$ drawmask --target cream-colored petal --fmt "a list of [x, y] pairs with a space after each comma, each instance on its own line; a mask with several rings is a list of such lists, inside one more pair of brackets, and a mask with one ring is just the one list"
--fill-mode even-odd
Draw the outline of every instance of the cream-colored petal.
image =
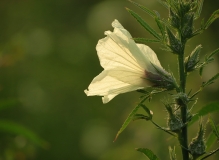
[[155, 52], [149, 47], [143, 44], [137, 44], [137, 45], [141, 51], [144, 56], [144, 59], [146, 59], [150, 61], [153, 65], [149, 64], [144, 64], [146, 65], [145, 68], [148, 71], [156, 74], [157, 72], [157, 70], [153, 67], [156, 66], [156, 68], [165, 73], [166, 74], [167, 74], [169, 73], [165, 71], [161, 65]]
[[114, 30], [113, 32], [109, 31], [104, 32], [107, 36], [99, 41], [96, 48], [100, 60], [101, 66], [105, 69], [110, 69], [118, 67], [122, 67], [134, 70], [141, 70], [145, 63], [150, 64], [149, 60], [142, 60], [144, 57], [139, 49], [139, 48], [135, 42], [130, 38], [132, 38], [129, 32], [123, 28], [121, 24], [116, 20], [113, 23]]
[[125, 68], [121, 68], [118, 70], [108, 70], [110, 71], [105, 70], [101, 72], [98, 76], [94, 78], [90, 85], [89, 84], [88, 90], [84, 90], [87, 95], [88, 96], [92, 96], [96, 95], [100, 96], [104, 96], [103, 99], [104, 102], [107, 102], [117, 95], [123, 93], [132, 91], [149, 86], [146, 79], [144, 79], [140, 76], [144, 75], [139, 73], [127, 70], [123, 69]]
[[102, 100], [104, 104], [109, 102], [111, 100], [116, 96], [119, 94], [111, 94], [109, 95], [104, 96], [103, 95]]
[[145, 57], [143, 58], [148, 60], [155, 65], [162, 68], [162, 67], [159, 60], [158, 59], [158, 58], [155, 52], [149, 47], [143, 44], [137, 44], [137, 45], [144, 56]]

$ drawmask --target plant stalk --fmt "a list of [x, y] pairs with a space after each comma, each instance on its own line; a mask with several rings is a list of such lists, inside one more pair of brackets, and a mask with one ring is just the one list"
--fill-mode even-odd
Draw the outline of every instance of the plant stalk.
[[[182, 128], [181, 133], [177, 136], [179, 136], [179, 140], [181, 145], [182, 154], [183, 158], [183, 160], [189, 160], [189, 154], [187, 148], [188, 150], [188, 141], [187, 124], [186, 126]], [[184, 66], [184, 51], [183, 49], [183, 53], [179, 54], [178, 57], [179, 72], [180, 78], [180, 91], [183, 93], [185, 93], [186, 81], [187, 74], [185, 73]], [[181, 110], [181, 114], [182, 120], [184, 124], [187, 122], [187, 105], [183, 104], [180, 108]]]

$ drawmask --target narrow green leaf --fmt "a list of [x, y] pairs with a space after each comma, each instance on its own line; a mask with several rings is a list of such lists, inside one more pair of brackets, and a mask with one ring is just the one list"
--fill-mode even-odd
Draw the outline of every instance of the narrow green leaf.
[[177, 160], [175, 151], [175, 147], [172, 149], [169, 145], [169, 150], [170, 160]]
[[39, 137], [33, 132], [26, 128], [20, 125], [13, 122], [5, 121], [1, 120], [0, 123], [0, 131], [1, 131], [13, 134], [20, 135], [21, 135], [28, 139], [34, 143], [44, 148], [47, 148], [48, 147], [48, 143], [47, 142], [43, 140]]
[[203, 107], [198, 111], [196, 115], [195, 114], [189, 124], [190, 125], [191, 125], [199, 119], [199, 117], [204, 116], [210, 113], [219, 112], [219, 102], [215, 102], [211, 103]]
[[0, 110], [6, 109], [10, 107], [12, 107], [20, 103], [18, 100], [14, 99], [3, 99], [5, 100], [0, 100]]
[[214, 55], [219, 53], [219, 48], [217, 48], [217, 49], [210, 53], [211, 54], [207, 56], [206, 54], [205, 59], [205, 61], [199, 64], [199, 68], [200, 68], [199, 72], [200, 76], [202, 76], [203, 70], [206, 65], [214, 61], [213, 55], [214, 57]]
[[196, 12], [195, 13], [195, 19], [198, 19], [199, 18], [201, 14], [204, 1], [205, 0], [198, 0], [197, 3], [198, 3]]
[[129, 13], [144, 27], [149, 33], [159, 40], [161, 39], [161, 36], [152, 28], [136, 13], [133, 11], [127, 8], [126, 8]]
[[131, 112], [127, 118], [118, 132], [114, 140], [114, 143], [118, 137], [124, 130], [129, 124], [133, 119], [133, 118], [138, 110], [141, 106], [139, 103]]
[[200, 67], [199, 71], [199, 75], [202, 76], [204, 67], [202, 67], [204, 66]]
[[202, 85], [202, 87], [205, 87], [213, 83], [215, 83], [213, 82], [219, 78], [219, 73], [218, 73], [210, 79], [206, 82], [205, 81]]
[[152, 11], [144, 6], [133, 1], [129, 0], [130, 2], [138, 7], [148, 14], [154, 18], [155, 18], [156, 14]]
[[166, 8], [168, 9], [169, 7], [167, 2], [160, 0], [156, 0]]
[[[206, 141], [206, 151], [209, 151], [210, 149], [217, 140], [217, 137], [213, 134], [215, 133], [211, 132], [208, 137]], [[219, 126], [216, 128], [219, 129]]]
[[178, 54], [181, 53], [182, 49], [182, 45], [179, 39], [178, 40], [168, 27], [166, 27], [167, 35], [168, 35], [169, 47], [172, 51], [174, 54]]
[[157, 43], [161, 41], [159, 40], [153, 39], [139, 38], [133, 38], [134, 41], [138, 43]]
[[150, 109], [145, 106], [147, 105], [141, 104], [141, 107], [145, 110], [151, 120], [153, 116], [153, 113]]
[[206, 154], [202, 157], [200, 157], [202, 158], [198, 160], [203, 160], [208, 158], [209, 157], [213, 155], [217, 152], [219, 151], [219, 148], [216, 149], [210, 152], [206, 155]]
[[206, 58], [209, 59], [214, 56], [214, 55], [219, 53], [219, 48], [215, 50]]
[[207, 29], [218, 17], [219, 19], [219, 9], [214, 12], [213, 13], [206, 23], [205, 24], [203, 29]]
[[160, 31], [163, 37], [165, 36], [165, 28], [162, 21], [161, 22], [160, 18], [156, 17], [155, 20], [159, 29], [160, 29]]
[[137, 148], [136, 150], [142, 153], [147, 157], [150, 159], [148, 160], [159, 160], [157, 156], [150, 150], [145, 148]]
[[148, 120], [146, 121], [151, 120], [151, 118], [142, 114], [135, 114], [133, 117], [132, 121], [133, 119], [133, 121], [138, 120], [143, 120], [141, 119], [146, 120]]
[[217, 138], [218, 140], [219, 138], [219, 133], [217, 128], [214, 122], [210, 117], [209, 120], [208, 120], [210, 125], [212, 129], [212, 131]]

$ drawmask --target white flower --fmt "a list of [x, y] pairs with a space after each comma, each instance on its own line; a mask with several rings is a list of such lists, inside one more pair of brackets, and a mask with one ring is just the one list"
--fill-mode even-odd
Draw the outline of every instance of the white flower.
[[170, 77], [170, 74], [163, 69], [156, 55], [152, 49], [147, 46], [143, 44], [136, 44], [132, 38], [129, 32], [116, 20], [111, 24], [114, 28], [114, 32], [108, 31], [105, 32], [106, 37], [100, 40], [99, 41], [96, 47], [97, 52], [101, 65], [104, 69], [99, 75], [95, 77], [85, 92], [88, 96], [92, 96], [96, 95], [98, 96], [102, 96], [103, 103], [107, 103], [117, 95], [123, 93], [154, 86], [158, 87], [162, 87], [166, 81], [166, 77]]

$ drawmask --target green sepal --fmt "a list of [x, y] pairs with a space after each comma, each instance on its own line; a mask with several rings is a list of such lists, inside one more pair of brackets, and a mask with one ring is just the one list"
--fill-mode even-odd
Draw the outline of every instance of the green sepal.
[[146, 148], [137, 148], [136, 150], [142, 153], [148, 158], [150, 159], [148, 160], [159, 160], [157, 156], [150, 150]]
[[138, 38], [132, 38], [135, 42], [140, 43], [144, 43], [142, 44], [147, 43], [156, 43], [160, 42], [160, 40], [154, 39]]
[[190, 2], [182, 2], [181, 4], [180, 2], [180, 7], [181, 15], [184, 15], [188, 13], [193, 7], [192, 3]]
[[194, 19], [198, 19], [199, 18], [201, 14], [204, 1], [205, 0], [197, 0], [197, 7], [194, 17]]
[[126, 8], [129, 13], [144, 27], [149, 33], [159, 40], [161, 40], [161, 36], [151, 27], [148, 25], [148, 23], [143, 20], [138, 14], [131, 10], [127, 8]]
[[192, 36], [193, 30], [194, 13], [188, 13], [184, 16], [183, 21], [183, 25], [181, 33], [183, 38], [188, 39]]
[[192, 139], [191, 143], [189, 145], [189, 149], [190, 153], [193, 157], [193, 159], [196, 159], [202, 155], [206, 153], [206, 146], [204, 140], [205, 128], [204, 128], [202, 123], [200, 120], [199, 129], [199, 130], [196, 137]]
[[172, 51], [174, 54], [180, 54], [182, 51], [182, 45], [180, 41], [175, 37], [168, 27], [166, 27], [167, 35], [168, 35], [169, 47]]
[[170, 104], [166, 103], [167, 104], [164, 104], [168, 113], [167, 126], [168, 124], [169, 129], [173, 132], [177, 132], [182, 128], [183, 124], [183, 123], [180, 117], [177, 116], [173, 111], [172, 106], [171, 108]]
[[198, 45], [192, 52], [189, 56], [185, 58], [185, 68], [186, 72], [190, 72], [196, 69], [199, 62], [199, 57], [202, 47], [201, 45]]
[[209, 19], [207, 21], [202, 28], [204, 30], [206, 30], [218, 17], [219, 19], [219, 9], [214, 12], [213, 13]]
[[152, 17], [155, 18], [156, 16], [156, 14], [152, 11], [144, 6], [138, 3], [131, 0], [128, 1], [130, 2], [141, 9]]
[[173, 12], [171, 8], [169, 10], [169, 20], [171, 24], [174, 28], [179, 29], [181, 24], [181, 22], [179, 16], [175, 13]]

